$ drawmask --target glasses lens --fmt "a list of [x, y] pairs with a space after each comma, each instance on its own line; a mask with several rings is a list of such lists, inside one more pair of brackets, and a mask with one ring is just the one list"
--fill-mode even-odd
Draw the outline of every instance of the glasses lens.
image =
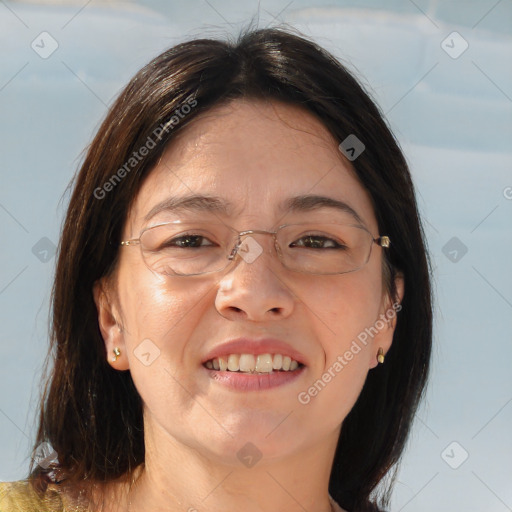
[[369, 259], [373, 237], [366, 229], [352, 225], [336, 223], [309, 223], [286, 226], [280, 229], [278, 235], [278, 243], [281, 249], [282, 260], [284, 265], [289, 269], [301, 272], [316, 274], [334, 274], [350, 272], [358, 269], [366, 264]]
[[[145, 230], [140, 237], [142, 253], [146, 265], [155, 272], [166, 275], [196, 275], [223, 270], [230, 261], [230, 254], [237, 240], [237, 233], [226, 225], [219, 223], [186, 222], [177, 221], [151, 227]], [[364, 228], [342, 223], [311, 222], [284, 226], [278, 230], [277, 237], [281, 261], [286, 268], [299, 272], [315, 274], [336, 274], [354, 271], [365, 265], [369, 258], [373, 239], [371, 234]]]
[[220, 270], [228, 264], [228, 248], [235, 238], [235, 233], [223, 224], [214, 224], [173, 222], [152, 227], [143, 232], [141, 236], [141, 244], [142, 254], [146, 264], [149, 268], [158, 273], [168, 275], [193, 275]]

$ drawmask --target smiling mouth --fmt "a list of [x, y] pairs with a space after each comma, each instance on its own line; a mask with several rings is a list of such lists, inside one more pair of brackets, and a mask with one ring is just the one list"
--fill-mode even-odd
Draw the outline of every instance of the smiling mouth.
[[292, 372], [305, 366], [288, 356], [280, 354], [260, 354], [256, 355], [250, 354], [231, 354], [214, 358], [205, 362], [203, 366], [211, 370], [218, 371], [224, 371], [253, 374], [269, 374], [275, 372]]

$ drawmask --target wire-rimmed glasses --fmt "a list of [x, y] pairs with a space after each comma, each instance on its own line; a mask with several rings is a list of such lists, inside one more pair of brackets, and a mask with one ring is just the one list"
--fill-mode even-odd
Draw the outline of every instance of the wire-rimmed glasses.
[[340, 222], [312, 222], [280, 225], [275, 231], [255, 230], [237, 231], [224, 223], [176, 220], [147, 227], [140, 234], [139, 238], [122, 241], [121, 246], [139, 245], [144, 262], [150, 270], [163, 275], [186, 276], [202, 275], [224, 270], [238, 255], [250, 264], [264, 251], [253, 235], [267, 234], [273, 237], [275, 250], [280, 261], [286, 269], [302, 273], [321, 275], [342, 274], [359, 270], [369, 261], [373, 243], [387, 249], [391, 244], [388, 235], [375, 238], [364, 226]]

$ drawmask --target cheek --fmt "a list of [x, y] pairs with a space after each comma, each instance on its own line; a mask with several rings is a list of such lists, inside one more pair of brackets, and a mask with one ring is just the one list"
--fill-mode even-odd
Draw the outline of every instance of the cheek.
[[334, 428], [340, 424], [355, 404], [367, 377], [373, 352], [369, 337], [364, 339], [366, 329], [374, 324], [379, 311], [381, 293], [380, 276], [369, 269], [362, 269], [356, 273], [343, 275], [326, 281], [325, 286], [319, 287], [322, 291], [312, 292], [308, 295], [310, 309], [314, 307], [314, 313], [310, 317], [316, 326], [315, 335], [320, 342], [326, 358], [313, 369], [314, 377], [309, 388], [304, 390], [298, 398], [300, 403], [305, 405], [312, 416], [318, 415], [324, 418], [325, 428]]
[[323, 334], [319, 333], [320, 339], [326, 339], [324, 347], [328, 356], [333, 350], [341, 350], [346, 346], [366, 328], [373, 325], [378, 316], [382, 293], [381, 275], [368, 265], [357, 272], [327, 278], [324, 283], [318, 282], [317, 286], [309, 287], [307, 295], [301, 298], [312, 311], [312, 318], [318, 318], [317, 324]]
[[170, 278], [154, 274], [145, 267], [139, 268], [132, 267], [127, 271], [119, 273], [119, 292], [123, 315], [125, 331], [125, 340], [130, 358], [144, 340], [149, 340], [156, 345], [165, 363], [174, 366], [183, 360], [184, 349], [189, 335], [198, 321], [201, 300], [207, 292], [206, 286], [199, 283], [191, 284], [179, 278]]
[[182, 281], [178, 278], [167, 278], [156, 275], [144, 268], [134, 270], [133, 265], [128, 273], [120, 272], [118, 284], [123, 316], [124, 338], [130, 371], [136, 387], [148, 409], [163, 423], [171, 421], [166, 415], [171, 411], [179, 410], [184, 411], [190, 407], [190, 393], [194, 389], [187, 381], [187, 369], [190, 362], [187, 358], [187, 345], [200, 320], [203, 310], [203, 300], [207, 300], [209, 287], [205, 284]]

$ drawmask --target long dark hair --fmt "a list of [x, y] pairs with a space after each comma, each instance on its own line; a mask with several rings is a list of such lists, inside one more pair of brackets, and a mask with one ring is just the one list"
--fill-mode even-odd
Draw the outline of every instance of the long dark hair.
[[[45, 482], [67, 482], [78, 487], [82, 481], [107, 483], [130, 473], [145, 460], [142, 403], [129, 372], [114, 371], [106, 361], [105, 346], [100, 333], [92, 291], [94, 282], [115, 268], [121, 231], [129, 208], [143, 181], [173, 138], [202, 112], [237, 98], [278, 100], [299, 106], [318, 117], [340, 143], [352, 133], [365, 144], [365, 150], [352, 164], [359, 179], [371, 196], [380, 233], [389, 235], [393, 243], [385, 255], [384, 275], [390, 296], [396, 298], [393, 276], [402, 272], [406, 286], [392, 344], [384, 364], [369, 372], [363, 390], [343, 424], [330, 477], [329, 492], [342, 507], [351, 511], [376, 510], [389, 504], [396, 467], [404, 448], [414, 415], [425, 388], [429, 368], [432, 338], [431, 268], [408, 165], [396, 141], [374, 102], [347, 69], [323, 48], [288, 29], [245, 29], [235, 41], [197, 39], [174, 46], [154, 59], [134, 76], [110, 109], [89, 148], [75, 182], [62, 232], [52, 298], [51, 344], [49, 358], [52, 367], [45, 380], [34, 452], [41, 443], [48, 442], [58, 452], [58, 463], [45, 470], [32, 462], [29, 479], [37, 490], [44, 491]], [[371, 497], [383, 477], [392, 476], [374, 504]], [[130, 160], [141, 147], [149, 145], [149, 137], [154, 144], [144, 157]]]

